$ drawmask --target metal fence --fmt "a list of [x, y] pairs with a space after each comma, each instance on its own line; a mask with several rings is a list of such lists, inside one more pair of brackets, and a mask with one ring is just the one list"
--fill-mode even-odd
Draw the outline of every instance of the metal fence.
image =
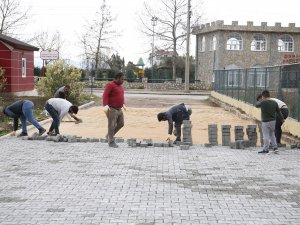
[[286, 65], [270, 67], [224, 70], [215, 70], [214, 73], [215, 74], [214, 89], [217, 92], [231, 97], [235, 99], [255, 105], [257, 95], [264, 90], [269, 90], [272, 97], [280, 99], [288, 105], [289, 109], [289, 117], [293, 118], [300, 121], [300, 64], [293, 64], [291, 65]]

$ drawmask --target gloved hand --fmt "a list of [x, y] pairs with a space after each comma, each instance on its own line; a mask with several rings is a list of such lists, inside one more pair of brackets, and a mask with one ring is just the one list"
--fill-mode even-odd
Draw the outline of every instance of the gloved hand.
[[172, 141], [171, 136], [169, 133], [166, 139], [166, 142], [168, 142]]
[[82, 119], [79, 119], [75, 121], [75, 124], [82, 123], [83, 122]]
[[123, 108], [126, 112], [127, 108], [125, 105], [126, 104], [123, 104]]
[[108, 113], [110, 109], [111, 108], [107, 105], [103, 107], [104, 112], [106, 115], [107, 117], [108, 115]]

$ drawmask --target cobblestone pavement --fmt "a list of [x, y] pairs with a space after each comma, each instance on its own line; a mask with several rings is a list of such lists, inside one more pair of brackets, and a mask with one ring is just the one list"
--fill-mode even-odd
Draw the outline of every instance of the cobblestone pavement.
[[236, 150], [225, 147], [220, 147], [207, 148], [197, 145], [186, 151], [181, 150], [177, 147], [171, 148], [129, 148], [126, 143], [121, 143], [119, 149], [109, 149], [105, 143], [59, 143], [43, 141], [25, 141], [14, 137], [0, 140], [1, 151], [0, 166], [0, 224], [39, 224], [44, 225], [75, 224], [118, 224], [122, 225], [131, 224], [138, 225], [185, 224], [255, 224], [259, 225], [266, 224], [300, 224], [300, 150], [282, 150], [279, 154], [261, 155], [257, 154], [258, 148], [242, 150]]

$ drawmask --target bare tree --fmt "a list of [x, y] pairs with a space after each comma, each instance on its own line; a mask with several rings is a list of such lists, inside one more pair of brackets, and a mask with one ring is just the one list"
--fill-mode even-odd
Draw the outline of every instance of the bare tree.
[[0, 33], [2, 34], [11, 35], [15, 34], [16, 30], [21, 30], [20, 27], [24, 26], [27, 22], [29, 18], [29, 16], [30, 8], [24, 9], [22, 7], [20, 3], [20, 0], [0, 0]]
[[[142, 31], [146, 36], [151, 37], [154, 35], [160, 40], [160, 48], [167, 51], [172, 51], [172, 79], [176, 79], [176, 59], [178, 55], [178, 50], [183, 48], [187, 33], [187, 22], [186, 24], [188, 10], [187, 7], [188, 0], [161, 0], [160, 3], [162, 5], [156, 5], [155, 8], [159, 10], [156, 10], [145, 2], [145, 12], [140, 16], [140, 20], [142, 23], [143, 30]], [[200, 21], [201, 17], [195, 6], [194, 8], [191, 25], [192, 26], [198, 25]], [[157, 18], [157, 25], [155, 31], [151, 20], [153, 18]]]
[[52, 50], [57, 50], [59, 53], [63, 45], [63, 42], [61, 34], [59, 31], [54, 32], [56, 33], [51, 34], [47, 31], [41, 31], [40, 33], [36, 33], [34, 36], [34, 38], [32, 38], [30, 42], [34, 42], [34, 44], [38, 47], [43, 50], [47, 50], [51, 49]]
[[113, 23], [115, 19], [112, 15], [110, 8], [107, 4], [105, 0], [103, 0], [99, 10], [96, 13], [95, 19], [92, 21], [86, 21], [85, 29], [84, 33], [80, 37], [80, 41], [83, 46], [84, 50], [84, 54], [86, 59], [87, 64], [93, 64], [95, 69], [100, 68], [108, 57], [105, 53], [105, 51], [113, 49], [110, 44], [112, 39], [116, 36], [117, 32], [113, 28]]

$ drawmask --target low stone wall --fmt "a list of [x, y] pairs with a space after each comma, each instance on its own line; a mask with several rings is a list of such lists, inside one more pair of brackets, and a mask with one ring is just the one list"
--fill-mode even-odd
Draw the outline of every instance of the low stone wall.
[[[132, 89], [151, 90], [163, 91], [178, 90], [183, 90], [185, 89], [185, 85], [184, 83], [176, 82], [153, 83], [143, 82], [129, 82], [125, 81], [123, 85], [125, 89]], [[197, 83], [192, 83], [189, 85], [189, 89], [192, 90], [210, 90], [211, 86], [207, 86], [202, 82], [195, 82]], [[95, 88], [104, 88], [108, 81], [97, 81], [93, 84]], [[89, 83], [87, 82], [86, 86], [89, 86]]]

